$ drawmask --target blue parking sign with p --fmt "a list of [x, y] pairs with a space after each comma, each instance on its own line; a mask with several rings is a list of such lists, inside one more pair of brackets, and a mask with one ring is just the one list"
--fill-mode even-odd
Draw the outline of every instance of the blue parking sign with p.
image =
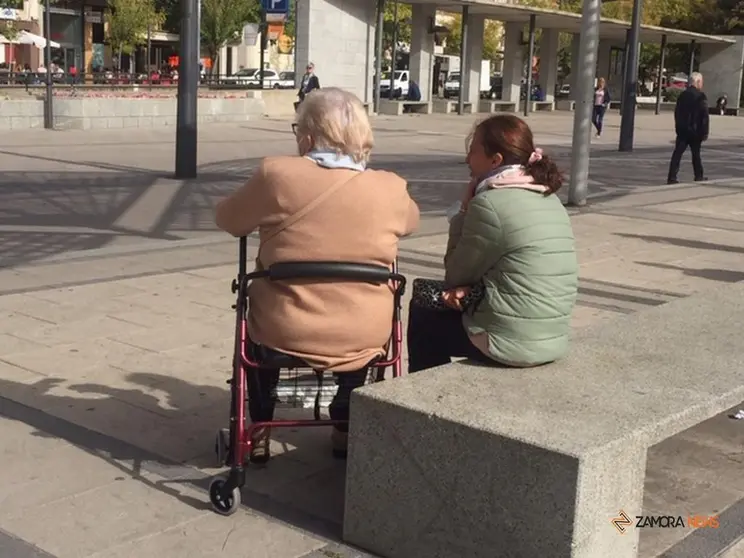
[[265, 13], [270, 14], [274, 14], [287, 13], [289, 10], [289, 0], [262, 0], [262, 6]]

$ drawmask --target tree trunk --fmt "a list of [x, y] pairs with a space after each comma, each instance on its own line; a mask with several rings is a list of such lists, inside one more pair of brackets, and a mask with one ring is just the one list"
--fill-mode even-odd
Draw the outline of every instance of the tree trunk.
[[207, 47], [207, 51], [211, 62], [210, 69], [210, 82], [214, 81], [215, 72], [217, 76], [217, 82], [219, 82], [219, 70], [218, 66], [219, 62], [219, 50], [214, 48], [214, 46]]

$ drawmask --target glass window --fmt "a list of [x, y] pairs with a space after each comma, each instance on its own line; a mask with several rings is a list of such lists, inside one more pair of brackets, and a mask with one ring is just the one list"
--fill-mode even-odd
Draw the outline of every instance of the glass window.
[[51, 39], [56, 42], [70, 46], [79, 46], [82, 41], [82, 34], [81, 17], [71, 15], [50, 13], [51, 25]]

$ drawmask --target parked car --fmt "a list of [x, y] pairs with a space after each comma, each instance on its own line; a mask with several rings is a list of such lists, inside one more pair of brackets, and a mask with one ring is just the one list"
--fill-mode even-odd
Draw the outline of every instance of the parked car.
[[[409, 85], [409, 70], [399, 70], [394, 72], [393, 83], [393, 96], [396, 98], [405, 97], [408, 95]], [[387, 98], [390, 94], [390, 71], [382, 74], [382, 79], [380, 85], [380, 97]]]
[[274, 89], [293, 89], [296, 87], [295, 82], [295, 72], [291, 71], [279, 72], [278, 81], [274, 85]]
[[444, 98], [457, 97], [459, 96], [460, 82], [459, 84], [460, 76], [459, 72], [449, 74], [444, 84], [443, 93]]
[[556, 97], [561, 98], [568, 98], [570, 95], [570, 84], [563, 84], [558, 88], [556, 93]]
[[[500, 98], [502, 91], [503, 78], [500, 76], [490, 76], [482, 69], [479, 96], [483, 99], [493, 99]], [[460, 72], [450, 74], [444, 83], [443, 94], [444, 98], [455, 98], [459, 97], [460, 83]]]
[[668, 78], [666, 88], [669, 89], [678, 89], [683, 90], [687, 88], [688, 84], [688, 76], [685, 74], [676, 74], [673, 76]]
[[[239, 70], [234, 75], [223, 77], [222, 83], [226, 85], [232, 85], [251, 88], [260, 88], [261, 71], [257, 68], [245, 68]], [[273, 88], [279, 81], [279, 75], [275, 70], [269, 69], [264, 69], [263, 74], [264, 83], [263, 85], [264, 89]]]

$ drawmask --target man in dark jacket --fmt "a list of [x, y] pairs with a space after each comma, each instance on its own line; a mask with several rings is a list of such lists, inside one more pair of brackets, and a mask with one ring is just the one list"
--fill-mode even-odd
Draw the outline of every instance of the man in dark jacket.
[[703, 83], [703, 76], [695, 71], [691, 76], [691, 85], [679, 96], [675, 110], [676, 145], [670, 161], [668, 176], [668, 184], [674, 184], [678, 183], [677, 177], [682, 156], [689, 146], [692, 156], [692, 161], [695, 181], [701, 181], [705, 180], [701, 157], [701, 144], [708, 139], [709, 131], [709, 112], [706, 94], [702, 91]]

